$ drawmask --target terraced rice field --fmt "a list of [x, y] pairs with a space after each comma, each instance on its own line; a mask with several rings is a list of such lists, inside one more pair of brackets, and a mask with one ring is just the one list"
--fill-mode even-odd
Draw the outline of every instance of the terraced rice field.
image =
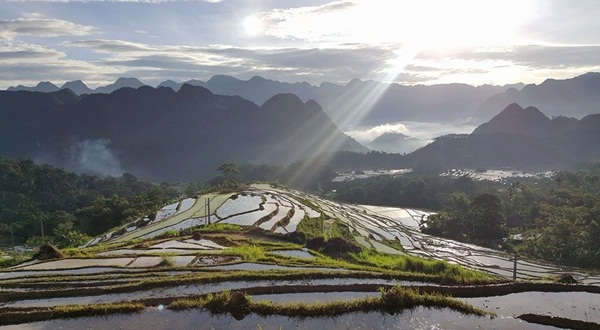
[[[600, 325], [600, 276], [586, 272], [528, 260], [517, 260], [518, 279], [539, 280], [570, 272], [582, 285], [573, 286], [548, 283], [508, 283], [487, 285], [485, 281], [503, 282], [512, 277], [513, 260], [503, 252], [425, 235], [419, 231], [431, 213], [426, 211], [339, 203], [296, 191], [279, 190], [266, 186], [256, 186], [237, 194], [210, 194], [168, 205], [159, 210], [151, 223], [139, 227], [128, 224], [121, 230], [95, 238], [87, 244], [92, 249], [89, 256], [48, 261], [36, 260], [0, 272], [0, 324], [16, 323], [30, 328], [89, 327], [126, 325], [131, 327], [165, 325], [171, 328], [186, 328], [188, 317], [221, 327], [243, 327], [251, 320], [268, 328], [294, 324], [301, 328], [349, 325], [320, 318], [298, 321], [282, 316], [263, 317], [252, 314], [242, 322], [227, 316], [211, 317], [200, 309], [177, 314], [170, 310], [158, 310], [180, 299], [194, 299], [225, 290], [239, 290], [261, 299], [279, 302], [310, 302], [341, 299], [363, 299], [379, 296], [378, 289], [399, 285], [416, 288], [420, 292], [440, 292], [497, 314], [499, 318], [463, 315], [449, 309], [426, 310], [421, 307], [413, 308], [413, 314], [348, 313], [335, 319], [357, 322], [353, 327], [378, 328], [382, 319], [389, 323], [383, 329], [406, 323], [429, 328], [439, 317], [459, 328], [482, 327], [511, 328], [532, 326], [513, 317], [527, 313], [551, 315]], [[346, 225], [358, 244], [389, 255], [412, 255], [447, 261], [501, 277], [479, 281], [476, 286], [444, 285], [448, 279], [435, 274], [414, 274], [334, 259], [280, 239], [297, 230], [299, 223], [317, 218], [326, 223], [338, 221]], [[79, 319], [49, 321], [56, 306], [77, 306], [86, 308], [105, 303], [115, 305], [133, 302], [142, 306], [141, 314], [133, 316], [125, 314], [103, 318], [88, 317]], [[231, 233], [221, 232], [158, 238], [162, 234], [205, 225], [210, 219], [211, 223], [233, 224], [264, 229], [264, 237], [249, 229]], [[30, 318], [10, 319], [33, 312], [46, 317], [35, 323]], [[210, 215], [203, 202], [208, 198], [210, 202]], [[108, 248], [92, 250], [101, 243]]]
[[[350, 231], [359, 234], [354, 238], [360, 245], [390, 254], [408, 254], [443, 260], [506, 277], [512, 277], [514, 263], [511, 256], [503, 252], [445, 239], [433, 237], [420, 232], [420, 228], [426, 225], [427, 218], [431, 213], [426, 211], [388, 207], [343, 204], [295, 191], [283, 191], [264, 186], [255, 186], [254, 190], [239, 194], [208, 196], [211, 200], [211, 209], [216, 210], [216, 217], [211, 217], [211, 221], [246, 226], [256, 226], [275, 233], [282, 234], [294, 232], [300, 222], [305, 218], [313, 218], [322, 216], [326, 219], [338, 219], [349, 227]], [[554, 277], [566, 273], [573, 273], [582, 282], [592, 284], [600, 284], [600, 277], [596, 275], [533, 261], [517, 260], [517, 278], [530, 279]], [[159, 226], [150, 226], [127, 233], [121, 237], [112, 238], [104, 241], [119, 241], [138, 237], [149, 238], [173, 229], [179, 230], [206, 223], [195, 218], [186, 218], [192, 211], [185, 211], [164, 220]], [[199, 205], [197, 201], [191, 209], [198, 217]], [[397, 242], [402, 248], [388, 244], [389, 240]], [[307, 205], [299, 200], [307, 201], [311, 206]], [[97, 237], [92, 243], [98, 242]]]

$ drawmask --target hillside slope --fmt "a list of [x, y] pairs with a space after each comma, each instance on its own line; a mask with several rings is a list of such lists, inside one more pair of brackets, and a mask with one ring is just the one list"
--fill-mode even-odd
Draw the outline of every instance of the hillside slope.
[[364, 147], [338, 130], [316, 101], [303, 102], [295, 95], [285, 94], [274, 96], [261, 107], [240, 97], [216, 95], [204, 88], [185, 85], [177, 92], [169, 88], [141, 87], [137, 89], [123, 88], [109, 94], [94, 94], [78, 96], [68, 90], [51, 93], [27, 92], [0, 92], [0, 155], [11, 157], [26, 157], [80, 171], [92, 170], [100, 173], [118, 175], [127, 171], [142, 178], [158, 181], [173, 180], [195, 180], [212, 176], [219, 165], [227, 161], [261, 164], [287, 164], [325, 152], [344, 150], [365, 151]]
[[561, 80], [549, 79], [538, 85], [533, 84], [527, 85], [521, 90], [511, 89], [501, 93], [494, 95], [481, 104], [474, 114], [475, 119], [479, 121], [487, 121], [511, 103], [517, 103], [523, 106], [534, 106], [544, 110], [545, 114], [551, 117], [556, 116], [565, 115], [571, 117], [581, 118], [587, 115], [597, 113], [600, 109], [600, 73], [595, 72], [591, 72], [574, 78]]
[[589, 115], [580, 120], [564, 117], [557, 117], [550, 119], [537, 109], [533, 107], [523, 108], [517, 104], [511, 104], [488, 122], [479, 126], [469, 135], [454, 135], [437, 138], [434, 142], [410, 154], [409, 157], [416, 163], [434, 165], [438, 168], [467, 167], [473, 168], [482, 167], [530, 167], [540, 166], [556, 168], [600, 158], [600, 114]]

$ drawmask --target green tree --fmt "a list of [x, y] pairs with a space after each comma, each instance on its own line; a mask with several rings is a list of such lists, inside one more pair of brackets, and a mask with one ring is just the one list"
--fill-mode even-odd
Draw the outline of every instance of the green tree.
[[239, 165], [233, 162], [228, 162], [219, 166], [217, 170], [221, 172], [225, 177], [228, 181], [235, 184], [236, 183], [233, 179], [234, 176], [239, 173]]
[[490, 246], [491, 243], [505, 237], [507, 233], [506, 226], [506, 221], [501, 199], [498, 196], [490, 194], [481, 194], [474, 199], [470, 206], [470, 212], [468, 218], [471, 231], [470, 236], [472, 241], [479, 244]]
[[443, 211], [429, 217], [427, 221], [427, 228], [423, 229], [426, 232], [433, 235], [451, 238], [461, 241], [467, 240], [470, 232], [467, 228], [468, 223], [467, 219], [469, 215], [471, 202], [466, 194], [462, 193], [454, 193], [449, 196], [448, 204]]
[[102, 233], [109, 229], [116, 227], [122, 224], [127, 220], [132, 220], [136, 215], [136, 210], [131, 208], [130, 203], [127, 199], [114, 195], [109, 198], [101, 197], [95, 200], [93, 204], [77, 211], [76, 216], [79, 221], [80, 227], [84, 232], [93, 235], [97, 235]]
[[239, 173], [239, 165], [233, 162], [227, 162], [218, 167], [218, 171], [222, 172], [223, 175], [229, 178]]
[[81, 246], [92, 238], [84, 234], [73, 229], [75, 223], [68, 221], [70, 222], [63, 222], [57, 225], [53, 231], [54, 237], [54, 241], [60, 248]]

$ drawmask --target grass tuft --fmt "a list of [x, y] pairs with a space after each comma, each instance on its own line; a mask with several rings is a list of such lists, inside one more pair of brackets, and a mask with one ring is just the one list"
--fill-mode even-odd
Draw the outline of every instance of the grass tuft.
[[156, 266], [156, 267], [160, 267], [171, 268], [176, 267], [176, 264], [172, 257], [167, 256], [163, 256], [162, 255], [161, 260]]
[[266, 258], [265, 251], [263, 247], [257, 245], [249, 244], [243, 244], [245, 245], [236, 246], [228, 248], [222, 251], [223, 254], [232, 255], [236, 255], [241, 257], [247, 261], [258, 261]]
[[440, 275], [449, 280], [451, 279], [456, 283], [467, 283], [480, 282], [489, 278], [488, 274], [472, 270], [467, 269], [458, 265], [451, 264], [445, 261], [427, 259], [423, 258], [406, 255], [391, 255], [365, 250], [358, 253], [350, 254], [352, 260], [360, 264], [391, 270], [402, 271], [435, 275]]
[[[465, 303], [440, 294], [421, 293], [415, 289], [402, 287], [398, 285], [387, 289], [380, 289], [380, 298], [368, 297], [361, 299], [325, 302], [307, 303], [303, 302], [289, 303], [276, 303], [264, 300], [255, 302], [248, 298], [247, 303], [244, 307], [249, 312], [253, 312], [262, 315], [280, 315], [296, 317], [313, 317], [332, 316], [361, 311], [365, 312], [377, 310], [391, 312], [396, 312], [421, 306], [433, 308], [449, 308], [465, 314], [484, 316], [494, 316], [496, 315]], [[182, 299], [174, 301], [168, 308], [176, 310], [194, 308], [205, 308], [214, 313], [223, 313], [228, 311], [228, 303], [231, 298], [229, 291], [208, 295], [203, 299]]]

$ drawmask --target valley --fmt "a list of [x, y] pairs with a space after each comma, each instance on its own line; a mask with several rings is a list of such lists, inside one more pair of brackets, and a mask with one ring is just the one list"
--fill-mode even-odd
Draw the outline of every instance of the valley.
[[[217, 192], [186, 199], [163, 207], [147, 221], [137, 221], [92, 239], [79, 249], [49, 250], [49, 255], [0, 271], [0, 311], [3, 328], [11, 329], [10, 324], [25, 324], [29, 327], [62, 327], [73, 328], [95, 324], [99, 313], [105, 318], [102, 327], [135, 322], [154, 322], [175, 328], [183, 328], [199, 320], [218, 327], [245, 326], [269, 328], [299, 322], [304, 326], [322, 326], [331, 321], [316, 316], [339, 315], [340, 325], [356, 317], [370, 325], [374, 310], [387, 310], [400, 312], [384, 318], [393, 324], [408, 322], [425, 326], [438, 318], [464, 326], [514, 326], [521, 321], [513, 316], [530, 314], [559, 317], [592, 325], [600, 322], [600, 288], [600, 276], [585, 270], [564, 267], [523, 259], [517, 261], [517, 282], [511, 282], [513, 264], [508, 253], [422, 234], [419, 228], [426, 225], [430, 212], [411, 209], [344, 204], [297, 191], [265, 184], [257, 184], [229, 192]], [[533, 298], [532, 294], [544, 295], [556, 305], [585, 303], [587, 309], [580, 312], [528, 304], [520, 295]], [[400, 305], [380, 305], [396, 290], [407, 299]], [[561, 284], [551, 281], [567, 274], [575, 278], [577, 285]], [[232, 295], [243, 292], [249, 300], [232, 307]], [[295, 241], [310, 233], [316, 237], [303, 244]], [[436, 307], [423, 318], [424, 308], [419, 306]], [[303, 315], [315, 315], [308, 319], [295, 319]], [[177, 317], [182, 309], [186, 320]]]
[[600, 329], [600, 11], [596, 0], [428, 1], [306, 0], [254, 1], [232, 0], [0, 0], [0, 329], [453, 329]]

